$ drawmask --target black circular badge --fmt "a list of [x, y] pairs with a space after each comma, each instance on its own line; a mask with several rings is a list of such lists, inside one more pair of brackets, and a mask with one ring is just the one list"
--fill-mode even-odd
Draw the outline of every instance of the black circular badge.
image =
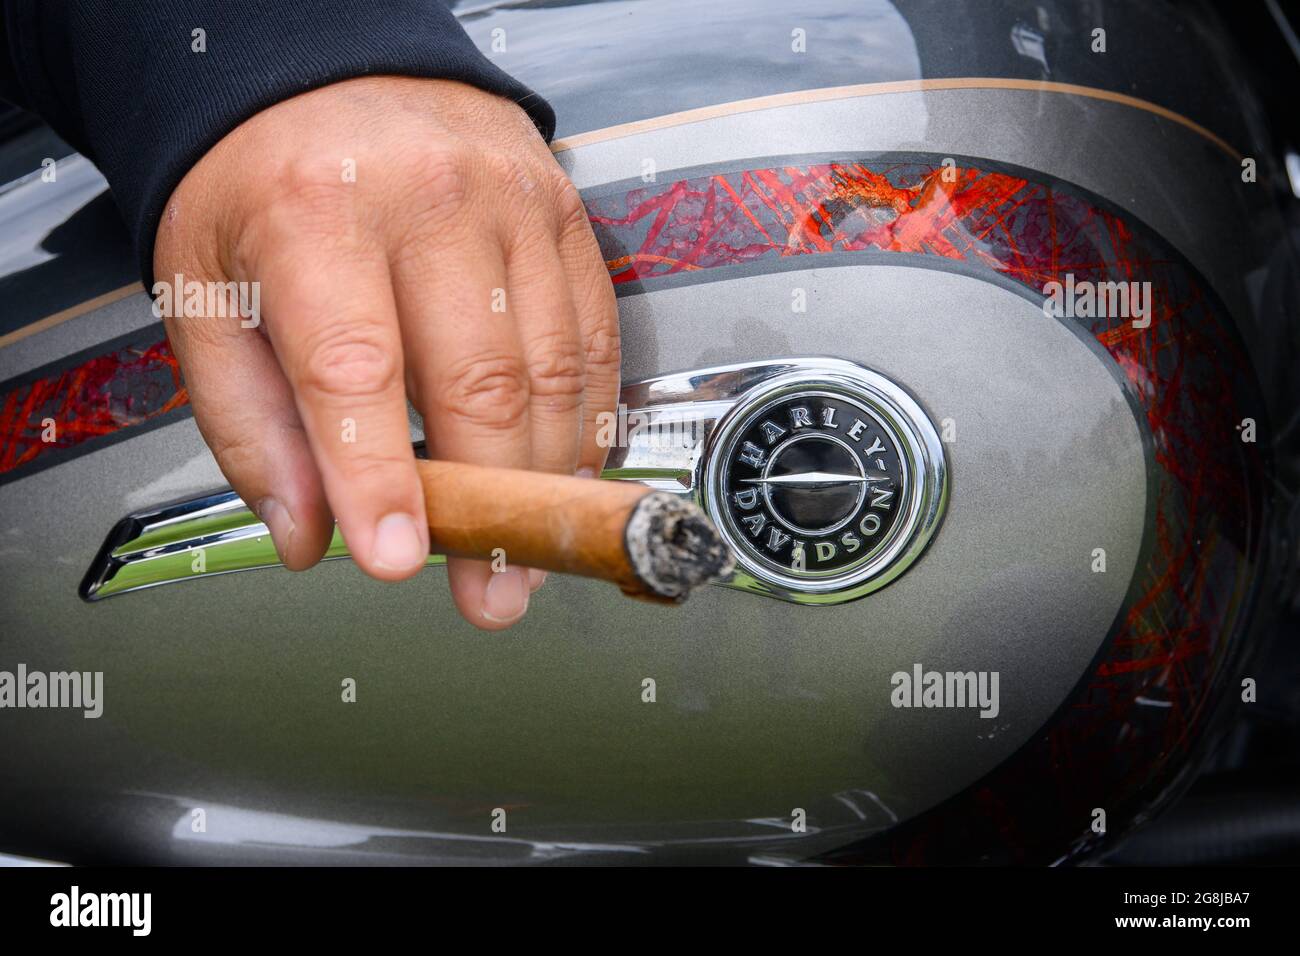
[[827, 391], [785, 396], [761, 405], [741, 421], [723, 450], [726, 459], [719, 462], [725, 519], [737, 547], [766, 565], [798, 579], [841, 574], [866, 562], [887, 543], [906, 508], [907, 465], [895, 433], [867, 404]]

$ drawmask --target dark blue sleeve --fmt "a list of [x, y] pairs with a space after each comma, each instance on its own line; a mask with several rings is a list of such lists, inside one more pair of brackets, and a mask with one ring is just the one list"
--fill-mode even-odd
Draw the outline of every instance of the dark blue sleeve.
[[[154, 238], [165, 204], [182, 177], [205, 152], [239, 123], [270, 105], [313, 88], [362, 75], [398, 75], [459, 80], [512, 99], [525, 109], [548, 140], [554, 131], [554, 113], [545, 101], [492, 64], [472, 43], [442, 0], [0, 0], [0, 96], [33, 111], [102, 171], [132, 234], [146, 286], [151, 285]], [[207, 52], [196, 52], [198, 29]]]

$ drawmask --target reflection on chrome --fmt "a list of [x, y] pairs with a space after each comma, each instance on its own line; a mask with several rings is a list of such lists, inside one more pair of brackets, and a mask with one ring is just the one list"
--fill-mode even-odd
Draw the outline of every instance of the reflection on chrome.
[[[542, 862], [580, 855], [601, 854], [645, 854], [647, 849], [636, 845], [524, 840], [504, 834], [478, 837], [461, 833], [370, 826], [243, 808], [186, 797], [166, 796], [183, 810], [171, 829], [171, 839], [184, 843], [223, 846], [257, 846], [266, 848], [375, 852], [374, 841], [399, 840], [397, 852], [404, 856], [475, 857], [474, 847], [488, 848], [498, 853], [503, 846], [520, 850], [510, 858]], [[202, 811], [202, 828], [196, 831], [195, 811]], [[137, 795], [157, 798], [165, 795], [141, 793]], [[459, 853], [455, 846], [440, 847], [436, 844], [451, 844], [461, 847]]]
[[[704, 830], [723, 835], [697, 836], [699, 825], [689, 825], [672, 837], [596, 841], [559, 838], [529, 839], [511, 835], [393, 827], [242, 807], [196, 797], [131, 790], [129, 796], [162, 802], [160, 821], [175, 853], [183, 862], [220, 862], [228, 850], [241, 849], [245, 861], [249, 850], [263, 849], [276, 852], [267, 859], [285, 860], [284, 851], [300, 851], [304, 863], [401, 862], [476, 864], [575, 862], [595, 856], [606, 862], [619, 862], [620, 856], [642, 857], [652, 852], [676, 849], [688, 854], [721, 844], [752, 848], [733, 860], [784, 866], [802, 865], [821, 850], [883, 830], [897, 819], [872, 792], [852, 789], [810, 802], [805, 829], [795, 833], [791, 817], [761, 817], [732, 821], [710, 821]], [[857, 797], [881, 812], [863, 811]]]
[[[816, 374], [837, 381], [880, 380], [879, 376], [855, 364], [831, 358], [803, 358], [747, 363], [674, 373], [626, 385], [620, 394], [618, 434], [626, 441], [611, 448], [602, 477], [611, 480], [629, 480], [691, 499], [717, 515], [719, 506], [704, 486], [715, 430], [759, 390]], [[114, 525], [82, 580], [78, 594], [89, 602], [144, 589], [219, 575], [281, 566], [267, 527], [232, 490], [225, 488], [207, 495], [130, 514]], [[941, 516], [947, 492], [943, 452], [936, 440], [914, 450], [916, 470], [926, 493], [917, 533], [899, 537], [895, 550], [906, 547], [906, 555], [876, 582], [838, 593], [825, 582], [778, 586], [743, 570], [720, 585], [800, 603], [832, 604], [851, 599], [892, 579], [919, 555]], [[324, 557], [325, 561], [351, 556], [337, 527]], [[911, 407], [913, 400], [894, 385], [878, 384], [895, 402]], [[432, 555], [426, 564], [433, 566], [446, 563], [442, 555]], [[662, 441], [665, 432], [691, 441]]]

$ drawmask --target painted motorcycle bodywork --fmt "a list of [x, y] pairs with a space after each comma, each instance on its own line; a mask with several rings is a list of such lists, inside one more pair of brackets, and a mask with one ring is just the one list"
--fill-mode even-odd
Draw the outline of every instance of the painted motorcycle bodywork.
[[[629, 405], [669, 374], [815, 353], [862, 363], [909, 389], [943, 431], [952, 474], [948, 516], [923, 557], [888, 588], [841, 607], [807, 607], [718, 587], [675, 610], [629, 603], [603, 584], [554, 579], [537, 595], [525, 623], [504, 635], [480, 635], [458, 619], [436, 568], [399, 587], [368, 581], [347, 561], [299, 574], [263, 568], [82, 603], [79, 583], [119, 518], [226, 486], [191, 419], [184, 381], [142, 291], [94, 170], [78, 156], [60, 162], [60, 192], [31, 176], [0, 193], [6, 252], [0, 358], [0, 667], [104, 672], [104, 716], [38, 709], [0, 711], [0, 849], [55, 858], [203, 862], [1057, 862], [1106, 848], [1168, 800], [1194, 767], [1278, 597], [1292, 494], [1275, 472], [1276, 423], [1294, 410], [1290, 332], [1267, 290], [1289, 271], [1269, 145], [1208, 11], [1120, 4], [1087, 14], [1065, 4], [842, 3], [613, 2], [466, 8], [461, 20], [480, 46], [554, 103], [561, 122], [555, 154], [582, 192], [619, 296]], [[892, 677], [914, 669], [998, 673], [999, 712], [895, 707]], [[1150, 282], [1148, 317], [1045, 314], [1048, 287]], [[47, 418], [59, 424], [57, 442], [39, 439]]]

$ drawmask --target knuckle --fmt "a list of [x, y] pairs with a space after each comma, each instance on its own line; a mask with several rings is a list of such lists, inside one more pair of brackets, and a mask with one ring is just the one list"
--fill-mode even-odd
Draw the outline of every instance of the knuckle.
[[455, 216], [465, 207], [470, 188], [470, 171], [473, 165], [473, 158], [465, 147], [454, 144], [447, 144], [434, 149], [417, 152], [408, 162], [406, 174], [420, 199], [419, 215], [438, 222]]
[[507, 153], [494, 149], [485, 151], [480, 158], [480, 163], [490, 182], [501, 184], [522, 184], [521, 177], [524, 173], [522, 168], [515, 158]]
[[491, 152], [485, 155], [484, 168], [498, 198], [499, 223], [509, 252], [522, 252], [533, 247], [534, 241], [549, 235], [551, 214], [548, 204], [548, 191], [544, 186], [544, 175], [537, 170], [534, 164], [502, 152]]
[[530, 386], [533, 397], [539, 397], [551, 400], [547, 404], [571, 407], [579, 406], [585, 387], [585, 359], [583, 347], [573, 336], [557, 333], [545, 339], [530, 360]]
[[249, 274], [255, 271], [254, 264], [262, 261], [265, 256], [306, 240], [326, 243], [332, 246], [345, 242], [353, 233], [356, 220], [356, 207], [342, 179], [333, 171], [295, 166], [285, 167], [274, 176], [271, 190], [245, 214], [232, 246], [231, 261], [237, 271]]
[[347, 472], [349, 481], [357, 485], [381, 486], [390, 492], [414, 476], [413, 465], [413, 456], [387, 453], [367, 448], [364, 454], [346, 457], [337, 464]]
[[362, 398], [383, 393], [400, 381], [400, 363], [394, 350], [381, 334], [365, 326], [346, 324], [317, 335], [306, 347], [299, 385], [309, 393], [336, 398]]
[[453, 367], [437, 385], [434, 401], [439, 412], [475, 427], [494, 429], [508, 428], [522, 419], [530, 398], [530, 372], [520, 357], [502, 353], [494, 355], [482, 355]]
[[313, 208], [324, 205], [331, 207], [338, 204], [341, 198], [347, 195], [348, 187], [340, 174], [333, 168], [327, 169], [314, 165], [295, 164], [284, 167], [280, 172], [277, 181], [279, 199], [290, 206]]
[[578, 189], [574, 184], [563, 172], [557, 171], [554, 186], [554, 205], [558, 230], [561, 236], [590, 231], [590, 225], [585, 205]]
[[597, 324], [587, 331], [585, 345], [585, 358], [587, 367], [603, 375], [617, 375], [621, 367], [621, 347], [618, 323], [616, 317], [612, 316], [608, 320]]
[[297, 231], [315, 224], [326, 225], [332, 230], [340, 221], [351, 221], [355, 212], [351, 189], [336, 169], [315, 166], [293, 165], [282, 170], [277, 177], [272, 201], [267, 203], [261, 215], [271, 226], [290, 229]]

